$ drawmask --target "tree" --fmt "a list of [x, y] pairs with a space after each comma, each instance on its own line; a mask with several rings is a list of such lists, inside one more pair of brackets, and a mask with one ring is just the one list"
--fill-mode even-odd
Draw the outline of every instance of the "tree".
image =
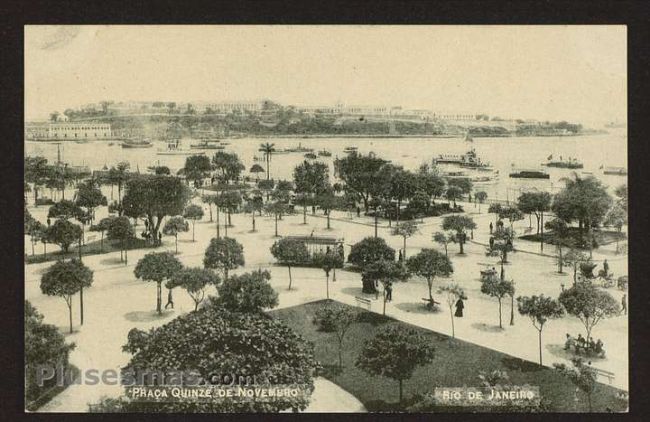
[[72, 201], [68, 200], [61, 200], [50, 207], [48, 211], [48, 218], [66, 219], [65, 220], [76, 218], [75, 219], [83, 213], [83, 210], [76, 204]]
[[78, 292], [84, 287], [89, 287], [92, 283], [93, 279], [93, 275], [92, 271], [77, 259], [72, 259], [68, 261], [59, 261], [48, 268], [41, 278], [40, 288], [43, 293], [49, 296], [61, 296], [65, 301], [69, 311], [69, 332], [73, 333], [72, 318], [72, 296]]
[[507, 295], [514, 296], [514, 284], [512, 281], [504, 280], [493, 275], [482, 280], [481, 288], [481, 292], [489, 296], [497, 298], [499, 307], [499, 327], [502, 328], [502, 299]]
[[544, 325], [548, 320], [560, 318], [564, 315], [564, 310], [561, 304], [553, 298], [547, 297], [543, 295], [523, 296], [517, 297], [518, 309], [519, 313], [530, 318], [534, 327], [538, 330], [539, 348], [539, 359], [540, 367], [542, 364], [542, 332]]
[[278, 412], [286, 410], [303, 410], [307, 408], [313, 388], [313, 378], [318, 366], [312, 345], [279, 320], [259, 313], [234, 313], [222, 307], [208, 305], [188, 314], [180, 316], [142, 336], [132, 336], [136, 343], [132, 345], [130, 336], [126, 348], [132, 350], [132, 358], [122, 370], [122, 374], [133, 374], [145, 368], [154, 372], [168, 374], [180, 365], [190, 365], [197, 372], [198, 384], [210, 384], [214, 374], [238, 374], [246, 377], [255, 376], [254, 383], [281, 385], [297, 384], [305, 386], [305, 395], [275, 397], [273, 401], [255, 400], [251, 401], [229, 400], [216, 400], [203, 403], [195, 401], [171, 401], [152, 403], [141, 401], [119, 401], [119, 410], [127, 412], [208, 412], [212, 413], [227, 412]]
[[38, 198], [39, 188], [45, 184], [47, 177], [49, 168], [47, 159], [41, 156], [28, 156], [24, 158], [24, 181], [33, 184], [34, 200], [35, 206], [38, 206]]
[[345, 336], [354, 323], [358, 320], [358, 312], [349, 306], [339, 304], [335, 302], [324, 304], [323, 310], [327, 316], [328, 325], [335, 334], [338, 342], [338, 352], [339, 370], [343, 368], [342, 356], [343, 344]]
[[545, 227], [547, 230], [551, 230], [558, 253], [558, 273], [562, 274], [563, 272], [564, 257], [563, 256], [563, 246], [567, 242], [569, 234], [568, 231], [568, 227], [565, 221], [559, 218], [554, 218], [554, 219], [545, 223]]
[[388, 326], [383, 329], [372, 339], [366, 341], [355, 365], [370, 374], [387, 377], [399, 381], [399, 401], [401, 405], [403, 397], [403, 382], [411, 377], [416, 367], [428, 364], [433, 360], [435, 351], [430, 340], [413, 329], [396, 326]]
[[[55, 385], [55, 380], [39, 380], [37, 376], [38, 371], [43, 367], [52, 368], [60, 368], [67, 372], [69, 354], [75, 347], [74, 343], [66, 343], [65, 338], [54, 325], [42, 323], [44, 318], [29, 301], [25, 301], [24, 312], [24, 323], [25, 331], [24, 335], [25, 347], [25, 398], [27, 403], [35, 400]], [[31, 406], [27, 404], [26, 408], [30, 410]]]
[[408, 259], [407, 266], [411, 272], [421, 277], [426, 279], [428, 287], [429, 301], [433, 310], [434, 300], [432, 294], [433, 280], [434, 282], [435, 277], [447, 277], [453, 273], [453, 267], [451, 262], [447, 256], [433, 249], [425, 249], [427, 248], [421, 250], [418, 254]]
[[161, 304], [162, 300], [162, 282], [173, 279], [176, 273], [184, 268], [181, 263], [175, 256], [168, 252], [152, 252], [147, 254], [139, 260], [134, 270], [135, 277], [147, 282], [153, 281], [157, 283], [157, 293], [156, 310], [159, 315], [163, 313]]
[[243, 246], [234, 239], [227, 237], [222, 238], [215, 238], [211, 239], [210, 244], [206, 250], [203, 262], [205, 268], [221, 270], [224, 274], [224, 281], [227, 281], [229, 271], [244, 265], [245, 263], [243, 251]]
[[593, 176], [582, 178], [574, 172], [573, 177], [563, 179], [565, 183], [565, 188], [556, 195], [553, 202], [552, 209], [556, 216], [563, 219], [568, 223], [574, 221], [578, 221], [580, 231], [582, 236], [587, 235], [590, 252], [590, 257], [593, 246], [591, 231], [593, 226], [602, 222], [611, 206], [612, 202], [612, 198], [600, 181]]
[[212, 161], [216, 170], [221, 172], [220, 179], [227, 184], [238, 179], [243, 171], [245, 170], [245, 166], [241, 162], [236, 153], [228, 153], [223, 151], [219, 151], [215, 153]]
[[309, 202], [308, 197], [314, 202], [314, 198], [322, 194], [328, 190], [329, 184], [329, 168], [325, 163], [319, 162], [310, 162], [306, 160], [294, 168], [293, 175], [293, 179], [295, 186], [295, 192], [299, 195], [303, 195], [304, 197], [302, 202], [303, 206], [303, 215], [306, 220], [306, 208]]
[[484, 191], [480, 191], [475, 193], [475, 198], [479, 203], [479, 214], [480, 212], [480, 204], [483, 204], [488, 197], [487, 193]]
[[494, 232], [494, 241], [489, 249], [490, 255], [494, 250], [499, 254], [501, 270], [501, 279], [504, 279], [505, 275], [504, 268], [504, 264], [508, 262], [508, 253], [514, 251], [514, 248], [512, 242], [514, 236], [510, 228], [505, 228], [497, 225], [497, 228]]
[[191, 155], [186, 158], [185, 164], [183, 170], [184, 170], [184, 174], [187, 180], [193, 182], [194, 186], [197, 187], [201, 186], [204, 179], [209, 176], [212, 169], [212, 165], [210, 161], [210, 158], [204, 155]]
[[175, 237], [175, 253], [178, 254], [178, 234], [181, 232], [185, 232], [189, 231], [189, 224], [183, 217], [179, 216], [174, 216], [168, 220], [163, 228], [163, 235], [170, 235]]
[[569, 265], [573, 267], [573, 275], [574, 287], [577, 283], [577, 271], [580, 264], [588, 261], [588, 256], [581, 251], [575, 248], [571, 248], [563, 257], [563, 263]]
[[401, 205], [403, 201], [413, 197], [418, 187], [418, 181], [416, 176], [411, 172], [397, 167], [389, 183], [391, 195], [397, 202], [397, 224], [399, 225], [401, 213]]
[[[620, 235], [623, 226], [628, 224], [628, 216], [627, 209], [623, 206], [621, 202], [616, 202], [612, 207], [608, 213], [606, 217], [605, 223], [606, 225], [615, 227]], [[616, 239], [616, 251], [618, 254], [619, 248], [619, 235]]]
[[138, 177], [130, 179], [127, 183], [125, 196], [123, 200], [124, 214], [133, 218], [138, 218], [142, 217], [148, 219], [148, 228], [151, 235], [151, 240], [154, 245], [159, 245], [158, 233], [164, 218], [168, 216], [181, 215], [189, 199], [189, 191], [179, 178], [167, 176], [143, 175]]
[[314, 255], [312, 259], [313, 259], [314, 264], [321, 268], [325, 272], [326, 278], [326, 296], [329, 300], [329, 277], [330, 271], [334, 270], [343, 266], [343, 260], [341, 256], [337, 252], [331, 251], [327, 253], [319, 253]]
[[255, 215], [256, 212], [261, 212], [263, 208], [263, 200], [261, 196], [256, 195], [252, 195], [244, 198], [245, 202], [244, 212], [248, 212], [251, 213], [252, 221], [252, 228], [251, 232], [256, 232]]
[[242, 203], [242, 198], [241, 194], [237, 191], [224, 191], [217, 196], [217, 203], [218, 207], [223, 208], [227, 213], [227, 219], [224, 225], [226, 229], [226, 237], [227, 235], [227, 227], [232, 227], [231, 217], [231, 213], [236, 212]]
[[453, 233], [435, 232], [433, 236], [433, 240], [437, 243], [443, 246], [445, 251], [445, 256], [448, 256], [448, 244], [450, 243], [454, 243], [455, 241], [455, 236]]
[[80, 226], [72, 223], [64, 219], [58, 219], [47, 230], [47, 238], [49, 243], [54, 243], [60, 246], [64, 253], [68, 253], [70, 245], [78, 241], [82, 235], [82, 230]]
[[330, 230], [331, 228], [330, 219], [330, 215], [331, 209], [335, 207], [340, 204], [339, 197], [335, 196], [334, 191], [329, 185], [326, 189], [318, 194], [315, 199], [315, 203], [325, 212], [327, 221], [327, 229]]
[[593, 328], [603, 319], [615, 316], [619, 314], [620, 310], [618, 302], [607, 292], [600, 290], [588, 282], [581, 282], [562, 292], [559, 297], [559, 301], [566, 310], [567, 313], [574, 316], [580, 320], [584, 326], [586, 331], [586, 340], [590, 341]]
[[202, 219], [204, 215], [203, 208], [198, 205], [190, 204], [184, 209], [183, 217], [192, 221], [192, 242], [195, 242], [195, 222]]
[[127, 162], [119, 162], [116, 166], [109, 169], [108, 178], [111, 185], [118, 185], [118, 202], [121, 206], [122, 202], [122, 186], [129, 180], [130, 176], [129, 172], [130, 164]]
[[463, 289], [457, 284], [453, 283], [445, 286], [441, 286], [438, 290], [438, 294], [444, 294], [446, 302], [449, 308], [452, 326], [452, 337], [456, 338], [455, 337], [454, 317], [452, 307], [456, 304], [458, 300], [466, 300], [467, 298]]
[[256, 163], [252, 165], [249, 171], [250, 172], [256, 175], [256, 181], [259, 181], [259, 173], [261, 173], [265, 172], [264, 168], [260, 165]]
[[292, 279], [291, 272], [291, 265], [299, 265], [305, 263], [309, 260], [309, 253], [304, 242], [296, 239], [288, 238], [281, 238], [272, 245], [271, 250], [272, 255], [281, 263], [288, 267], [289, 277], [289, 286], [288, 290], [291, 290]]
[[34, 250], [35, 244], [39, 242], [43, 242], [44, 246], [47, 239], [47, 228], [48, 227], [36, 220], [32, 220], [26, 227], [26, 231], [30, 238], [32, 253], [32, 257], [34, 254]]
[[194, 302], [196, 311], [203, 300], [205, 296], [205, 288], [210, 285], [217, 286], [221, 283], [220, 277], [211, 270], [198, 267], [193, 267], [191, 268], [184, 268], [174, 274], [171, 279], [167, 282], [166, 287], [170, 289], [177, 287], [185, 289]]
[[418, 227], [416, 223], [412, 221], [406, 221], [401, 224], [393, 229], [393, 235], [398, 235], [403, 237], [403, 255], [404, 263], [406, 260], [406, 242], [407, 238], [411, 237], [419, 232]]
[[590, 363], [585, 365], [581, 358], [571, 358], [572, 367], [569, 367], [564, 364], [553, 363], [553, 365], [556, 371], [568, 379], [581, 391], [586, 395], [588, 403], [588, 411], [592, 413], [592, 395], [596, 387], [597, 375], [595, 369], [590, 366]]
[[278, 230], [278, 221], [280, 216], [288, 211], [288, 206], [284, 202], [278, 201], [273, 201], [265, 205], [265, 209], [267, 213], [274, 215], [275, 227], [275, 237], [279, 237]]
[[[391, 261], [395, 261], [395, 250], [386, 244], [385, 239], [373, 237], [367, 237], [353, 245], [348, 256], [348, 261], [360, 269], [364, 268], [370, 264], [381, 259]], [[376, 290], [373, 283], [369, 283], [365, 281], [363, 283], [363, 293], [374, 293]]]
[[381, 283], [383, 287], [383, 315], [385, 315], [388, 289], [391, 289], [394, 283], [398, 281], [404, 281], [408, 279], [409, 274], [404, 267], [392, 261], [388, 261], [384, 259], [380, 259], [371, 263], [362, 269], [362, 280], [364, 285], [369, 284], [373, 285], [377, 282]]
[[363, 202], [366, 214], [369, 209], [369, 203], [370, 195], [376, 182], [375, 176], [378, 170], [387, 162], [373, 155], [363, 155], [356, 153], [352, 153], [341, 159], [336, 159], [334, 163], [335, 170], [339, 177], [345, 184], [345, 188], [359, 195]]
[[[109, 220], [107, 235], [108, 239], [119, 241], [121, 246], [120, 251], [120, 255], [121, 262], [123, 259], [126, 265], [128, 263], [127, 246], [131, 239], [135, 238], [135, 231], [128, 217], [123, 216], [119, 217], [114, 217]], [[122, 252], [124, 252], [124, 257], [122, 253]]]
[[203, 203], [208, 205], [210, 220], [208, 221], [213, 222], [212, 205], [216, 204], [217, 200], [217, 196], [215, 195], [203, 195], [202, 197], [201, 195], [201, 200]]
[[266, 165], [267, 180], [270, 180], [270, 166], [271, 158], [272, 154], [276, 151], [274, 145], [275, 144], [270, 143], [266, 142], [268, 143], [260, 144], [260, 149], [259, 147], [258, 151], [263, 152]]
[[510, 226], [511, 232], [514, 233], [513, 224], [515, 221], [523, 220], [524, 217], [522, 211], [515, 207], [502, 207], [498, 214], [500, 219], [508, 219]]
[[450, 205], [453, 200], [453, 205], [455, 209], [457, 206], [456, 202], [457, 200], [462, 198], [462, 190], [457, 186], [453, 186], [453, 185], [448, 187], [445, 193], [445, 197], [450, 203]]
[[517, 207], [521, 212], [535, 215], [537, 220], [537, 229], [536, 233], [540, 235], [540, 227], [541, 229], [541, 246], [543, 251], [543, 241], [544, 217], [544, 212], [551, 210], [551, 195], [547, 192], [524, 192], [518, 197]]
[[498, 203], [493, 203], [489, 205], [488, 209], [488, 213], [492, 213], [495, 214], [495, 221], [499, 218], [499, 214], [500, 214], [503, 207]]
[[615, 189], [615, 195], [619, 198], [619, 202], [624, 209], [628, 209], [628, 188], [627, 183], [626, 183], [619, 186]]
[[218, 288], [219, 296], [215, 301], [228, 310], [235, 312], [252, 313], [260, 313], [265, 309], [275, 308], [278, 304], [278, 295], [269, 283], [271, 276], [270, 272], [265, 271], [255, 271], [239, 275], [235, 275], [225, 280]]
[[476, 228], [476, 224], [471, 217], [460, 215], [453, 215], [444, 217], [442, 227], [443, 230], [451, 230], [455, 231], [457, 236], [457, 240], [460, 246], [460, 254], [464, 254], [463, 246], [465, 242], [466, 234], [466, 230], [472, 230]]
[[85, 208], [87, 213], [90, 217], [92, 222], [94, 218], [96, 208], [100, 206], [107, 206], [107, 200], [95, 182], [88, 180], [88, 181], [79, 185], [75, 203], [77, 206]]
[[460, 189], [461, 194], [469, 195], [473, 187], [473, 183], [469, 178], [465, 177], [459, 178], [449, 178], [448, 183], [449, 187], [456, 187]]

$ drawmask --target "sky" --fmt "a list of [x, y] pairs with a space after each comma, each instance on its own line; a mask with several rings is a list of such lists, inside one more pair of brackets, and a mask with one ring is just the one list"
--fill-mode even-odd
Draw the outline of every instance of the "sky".
[[179, 102], [271, 99], [285, 105], [327, 105], [339, 102], [350, 105], [381, 105], [429, 109], [434, 111], [480, 113], [498, 117], [578, 122], [593, 126], [612, 121], [627, 121], [627, 50], [625, 26], [135, 26], [25, 26], [25, 119], [47, 118], [50, 113], [104, 100], [123, 101], [174, 101]]

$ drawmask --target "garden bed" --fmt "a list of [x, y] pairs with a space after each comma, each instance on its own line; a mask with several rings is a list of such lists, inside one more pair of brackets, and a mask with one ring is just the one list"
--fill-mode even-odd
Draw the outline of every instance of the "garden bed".
[[[613, 231], [593, 230], [594, 239], [595, 241], [594, 248], [614, 243], [618, 240], [620, 242], [627, 239], [626, 234]], [[585, 233], [580, 231], [580, 229], [576, 227], [568, 227], [568, 238], [574, 241], [577, 246], [581, 248], [588, 249], [588, 245]], [[559, 242], [553, 232], [544, 232], [544, 243], [556, 245]], [[528, 235], [520, 236], [519, 239], [540, 242], [542, 237], [541, 234], [532, 234]]]
[[[67, 254], [62, 251], [49, 252], [45, 255], [43, 254], [25, 255], [25, 264], [32, 264], [71, 258], [76, 258], [79, 256], [78, 247], [73, 244]], [[82, 246], [82, 256], [96, 255], [101, 254], [119, 251], [122, 249], [119, 241], [112, 241], [104, 239], [102, 249], [100, 240], [89, 242]], [[127, 250], [152, 248], [154, 247], [145, 240], [136, 238], [126, 242]], [[35, 245], [35, 250], [42, 250], [42, 243]]]
[[[322, 375], [353, 395], [362, 402], [368, 411], [398, 411], [412, 405], [419, 395], [433, 393], [435, 387], [480, 386], [479, 371], [506, 371], [512, 384], [538, 386], [543, 399], [549, 403], [549, 411], [564, 412], [587, 411], [585, 398], [580, 394], [580, 402], [576, 404], [574, 400], [575, 386], [552, 369], [486, 348], [459, 340], [374, 313], [360, 310], [361, 318], [359, 322], [354, 323], [345, 337], [343, 351], [343, 371], [338, 371], [338, 344], [334, 333], [321, 332], [313, 322], [316, 310], [326, 302], [318, 301], [273, 311], [271, 315], [281, 320], [314, 345], [316, 357], [324, 367]], [[430, 339], [435, 349], [435, 357], [432, 363], [417, 368], [412, 377], [404, 382], [404, 403], [401, 408], [398, 402], [398, 382], [389, 378], [372, 376], [357, 368], [354, 364], [363, 347], [365, 341], [373, 338], [380, 329], [387, 325], [394, 325], [414, 329]], [[598, 383], [592, 397], [594, 412], [603, 412], [608, 408], [614, 411], [625, 411], [625, 405], [615, 396], [620, 390]], [[435, 412], [468, 411], [468, 408], [452, 408], [438, 407]], [[481, 411], [501, 411], [505, 408], [481, 408]]]

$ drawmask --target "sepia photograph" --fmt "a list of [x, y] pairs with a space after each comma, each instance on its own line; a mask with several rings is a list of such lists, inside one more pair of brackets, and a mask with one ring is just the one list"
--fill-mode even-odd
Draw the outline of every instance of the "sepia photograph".
[[56, 413], [339, 413], [629, 413], [628, 262], [628, 33], [622, 25], [24, 25], [24, 396], [26, 412]]

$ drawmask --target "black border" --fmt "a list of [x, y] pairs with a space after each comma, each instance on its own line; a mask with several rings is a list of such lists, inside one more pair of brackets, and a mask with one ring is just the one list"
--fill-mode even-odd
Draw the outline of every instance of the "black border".
[[[4, 274], [1, 313], [3, 347], [0, 362], [5, 369], [0, 386], [0, 416], [4, 420], [62, 418], [80, 420], [90, 419], [177, 420], [200, 418], [214, 419], [216, 415], [152, 415], [24, 414], [23, 381], [23, 251], [15, 245], [22, 245], [22, 226], [19, 217], [22, 204], [23, 104], [23, 24], [218, 24], [551, 24], [626, 24], [628, 29], [628, 163], [631, 194], [630, 211], [630, 348], [630, 413], [623, 415], [553, 414], [531, 415], [457, 414], [453, 415], [439, 414], [424, 416], [437, 419], [476, 420], [564, 419], [589, 420], [628, 418], [634, 420], [647, 420], [646, 382], [649, 321], [643, 312], [650, 303], [646, 279], [649, 253], [647, 200], [648, 162], [650, 155], [649, 101], [648, 78], [650, 71], [650, 2], [634, 1], [482, 1], [472, 0], [420, 1], [343, 1], [315, 2], [286, 0], [250, 1], [111, 1], [107, 0], [90, 4], [80, 1], [11, 0], [0, 3], [1, 26], [0, 59], [0, 114], [3, 137], [0, 143], [0, 167], [3, 171], [0, 200], [2, 239], [0, 243], [0, 257]], [[419, 416], [370, 414], [369, 418], [411, 419]], [[346, 417], [334, 414], [300, 415], [320, 420]], [[260, 418], [256, 415], [218, 415], [217, 418], [234, 419]], [[296, 417], [285, 414], [280, 416], [264, 415], [264, 419]]]

